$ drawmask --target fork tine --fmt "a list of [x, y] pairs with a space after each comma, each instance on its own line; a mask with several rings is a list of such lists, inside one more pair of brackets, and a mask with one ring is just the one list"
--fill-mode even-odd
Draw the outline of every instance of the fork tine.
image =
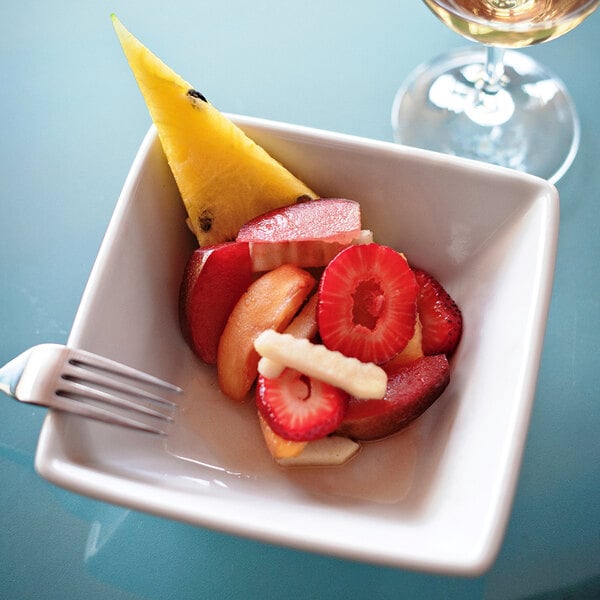
[[161, 389], [179, 393], [181, 388], [154, 376], [148, 374], [113, 360], [82, 350], [70, 348], [69, 364], [76, 366], [81, 366], [108, 372], [134, 381], [156, 386]]
[[71, 382], [77, 382], [86, 385], [98, 386], [104, 388], [154, 403], [164, 405], [168, 407], [173, 407], [174, 403], [161, 396], [152, 393], [147, 390], [116, 379], [107, 379], [106, 375], [97, 373], [97, 371], [86, 368], [79, 363], [75, 363], [71, 360], [63, 370], [61, 375], [62, 379]]
[[[117, 407], [126, 409], [156, 417], [168, 420], [172, 420], [172, 416], [165, 411], [170, 408], [172, 412], [176, 405], [166, 400], [160, 399], [160, 406], [164, 409], [161, 411], [145, 404], [139, 401], [147, 399], [143, 395], [139, 394], [135, 400], [128, 399], [127, 397], [114, 394], [102, 389], [91, 387], [84, 382], [70, 379], [63, 379], [61, 386], [57, 388], [56, 393], [60, 396], [75, 396], [85, 400], [90, 400], [105, 403]], [[154, 397], [149, 399], [154, 401]]]
[[96, 405], [86, 404], [86, 403], [64, 395], [54, 394], [52, 405], [53, 409], [59, 410], [111, 424], [165, 436], [167, 432], [168, 421], [163, 419], [157, 420], [155, 424], [150, 424], [134, 418], [123, 415]]

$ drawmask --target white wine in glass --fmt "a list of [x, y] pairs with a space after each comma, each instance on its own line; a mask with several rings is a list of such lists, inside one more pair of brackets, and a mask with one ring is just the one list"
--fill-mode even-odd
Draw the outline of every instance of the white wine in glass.
[[551, 40], [566, 33], [578, 25], [598, 7], [600, 0], [423, 0], [439, 19], [454, 31], [480, 45], [452, 52], [417, 68], [396, 94], [392, 111], [392, 122], [396, 142], [485, 161], [537, 175], [555, 183], [566, 172], [577, 152], [580, 134], [578, 117], [571, 98], [560, 80], [530, 57], [510, 49], [526, 47]]

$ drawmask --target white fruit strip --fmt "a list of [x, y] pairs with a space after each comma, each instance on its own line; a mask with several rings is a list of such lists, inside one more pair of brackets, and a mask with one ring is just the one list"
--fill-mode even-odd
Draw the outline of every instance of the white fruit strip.
[[286, 367], [286, 365], [280, 362], [271, 359], [264, 356], [262, 356], [259, 361], [258, 366], [258, 372], [262, 375], [267, 378], [275, 378], [279, 377]]
[[259, 361], [259, 372], [266, 378], [277, 376], [273, 374], [287, 367], [293, 368], [308, 376], [338, 387], [358, 398], [367, 399], [380, 399], [384, 397], [387, 385], [387, 375], [383, 369], [373, 363], [364, 363], [355, 358], [348, 357], [339, 352], [330, 350], [323, 345], [313, 344], [309, 340], [296, 338], [289, 334], [280, 333], [270, 329], [261, 333], [254, 342], [254, 347], [259, 354], [277, 364], [263, 372]]

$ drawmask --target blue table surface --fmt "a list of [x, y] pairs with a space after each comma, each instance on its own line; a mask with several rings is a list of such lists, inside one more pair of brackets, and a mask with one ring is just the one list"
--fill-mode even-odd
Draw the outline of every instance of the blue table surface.
[[[419, 1], [301, 2], [223, 0], [219, 3], [180, 0], [169, 7], [157, 0], [115, 0], [111, 2], [23, 1], [2, 4], [0, 29], [1, 205], [0, 270], [2, 274], [2, 301], [0, 305], [0, 364], [35, 343], [66, 341], [87, 278], [132, 159], [151, 121], [108, 19], [113, 10], [136, 35], [223, 110], [391, 141], [390, 110], [395, 90], [415, 66], [465, 41], [439, 23]], [[600, 253], [600, 137], [600, 14], [595, 14], [566, 37], [525, 51], [550, 67], [570, 88], [582, 122], [582, 145], [573, 166], [557, 186], [561, 197], [560, 241], [554, 289], [535, 404], [514, 505], [499, 557], [489, 572], [478, 578], [453, 578], [357, 563], [265, 544], [162, 519], [79, 496], [49, 484], [35, 473], [33, 459], [45, 409], [22, 405], [3, 397], [0, 406], [0, 598], [32, 599], [295, 598], [600, 598], [600, 360], [600, 271], [595, 267]]]

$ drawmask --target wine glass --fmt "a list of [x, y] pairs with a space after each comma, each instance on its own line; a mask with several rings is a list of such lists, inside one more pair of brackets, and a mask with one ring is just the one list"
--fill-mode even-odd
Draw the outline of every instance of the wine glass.
[[455, 51], [417, 68], [399, 90], [393, 103], [392, 120], [395, 140], [399, 143], [481, 160], [537, 175], [555, 183], [566, 171], [576, 155], [580, 136], [579, 120], [573, 103], [563, 83], [554, 75], [527, 55], [513, 50], [551, 40], [566, 33], [578, 25], [597, 8], [600, 0], [423, 0], [439, 19], [454, 31], [480, 45]]

